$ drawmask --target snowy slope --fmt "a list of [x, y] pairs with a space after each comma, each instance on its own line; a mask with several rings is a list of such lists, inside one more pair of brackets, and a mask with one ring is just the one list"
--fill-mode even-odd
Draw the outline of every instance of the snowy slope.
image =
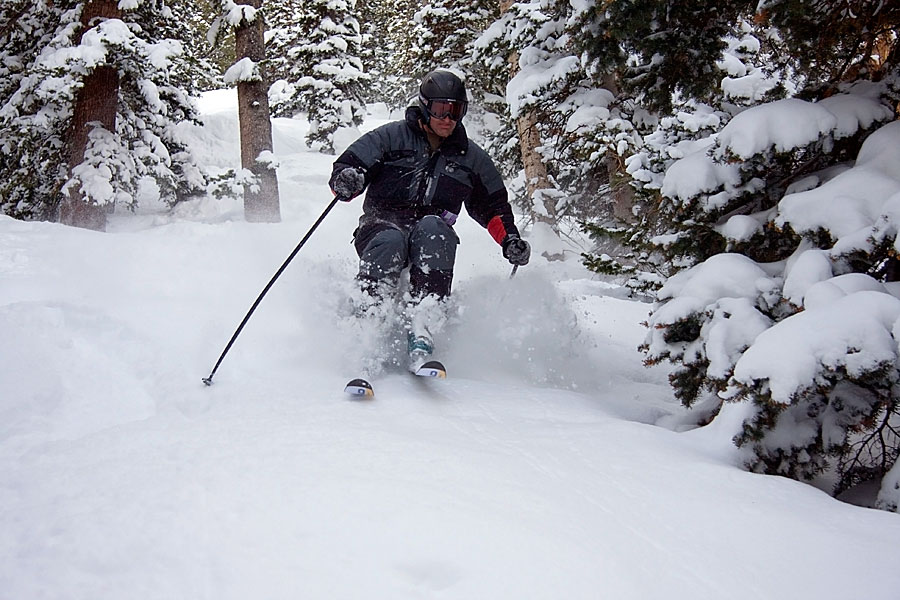
[[[208, 389], [201, 382], [249, 305], [331, 198], [326, 185], [331, 158], [305, 151], [303, 122], [278, 120], [275, 131], [284, 222], [265, 226], [242, 223], [238, 204], [197, 202], [169, 214], [160, 209], [114, 218], [108, 234], [0, 218], [0, 504], [0, 599], [157, 599], [436, 598], [895, 599], [900, 588], [900, 516], [843, 504], [804, 484], [742, 472], [723, 423], [681, 434], [653, 425], [678, 413], [662, 369], [645, 370], [635, 349], [643, 338], [648, 306], [626, 300], [574, 264], [550, 266], [538, 258], [513, 279], [494, 242], [468, 218], [461, 219], [455, 318], [440, 342], [452, 378], [425, 382], [390, 370], [375, 377], [376, 400], [350, 401], [340, 389], [361, 367], [340, 306], [351, 289], [355, 261], [349, 241], [360, 204], [338, 205], [263, 302]], [[230, 166], [237, 162], [235, 116], [228, 97], [207, 97], [207, 128], [196, 135], [195, 148], [209, 165]]]

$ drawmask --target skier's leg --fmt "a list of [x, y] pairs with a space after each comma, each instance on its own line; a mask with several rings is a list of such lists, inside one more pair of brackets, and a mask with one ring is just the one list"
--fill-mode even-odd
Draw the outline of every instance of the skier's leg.
[[396, 290], [401, 272], [408, 263], [409, 255], [407, 234], [392, 224], [380, 221], [361, 225], [355, 234], [354, 241], [360, 260], [357, 278], [362, 289], [374, 298], [379, 298], [388, 290]]
[[453, 229], [437, 216], [427, 216], [419, 221], [410, 232], [409, 244], [410, 278], [410, 292], [412, 300], [407, 312], [408, 326], [408, 348], [411, 360], [410, 368], [414, 370], [431, 355], [433, 348], [433, 336], [441, 330], [446, 317], [443, 301], [450, 293], [457, 246], [460, 240]]
[[413, 227], [409, 236], [410, 291], [413, 298], [421, 298], [432, 294], [442, 299], [450, 295], [457, 247], [459, 239], [455, 231], [438, 216], [426, 216]]

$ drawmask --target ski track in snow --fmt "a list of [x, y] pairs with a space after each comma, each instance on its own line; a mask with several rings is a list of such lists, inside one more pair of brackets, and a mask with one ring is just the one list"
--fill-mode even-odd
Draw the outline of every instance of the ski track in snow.
[[[899, 516], [850, 506], [799, 482], [745, 473], [721, 426], [679, 434], [652, 424], [680, 413], [666, 384], [666, 369], [643, 369], [637, 349], [649, 307], [624, 299], [576, 266], [534, 262], [509, 281], [507, 265], [486, 233], [463, 217], [453, 316], [436, 340], [450, 379], [424, 380], [390, 369], [374, 375], [375, 399], [351, 400], [340, 390], [361, 369], [341, 306], [356, 267], [349, 240], [360, 205], [339, 205], [270, 292], [222, 365], [211, 388], [200, 383], [250, 304], [330, 198], [326, 185], [331, 158], [306, 152], [301, 142], [305, 123], [277, 120], [284, 223], [248, 226], [234, 204], [204, 202], [113, 219], [110, 234], [0, 218], [0, 523], [0, 598], [216, 599], [279, 598], [768, 599], [896, 598]], [[233, 115], [218, 112], [194, 145], [218, 160], [237, 143]]]

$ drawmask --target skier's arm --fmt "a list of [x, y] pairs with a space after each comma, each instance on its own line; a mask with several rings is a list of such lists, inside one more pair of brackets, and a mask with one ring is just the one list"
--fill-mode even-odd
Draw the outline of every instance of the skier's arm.
[[466, 205], [467, 212], [481, 225], [486, 228], [497, 243], [502, 245], [504, 241], [510, 234], [519, 235], [508, 199], [508, 193], [500, 174], [485, 152], [480, 151], [481, 155], [472, 174], [473, 180], [473, 191]]
[[403, 123], [398, 122], [384, 125], [363, 135], [349, 146], [334, 162], [332, 173], [329, 183], [333, 189], [339, 173], [345, 169], [350, 168], [356, 169], [364, 174], [365, 178], [364, 186], [369, 184], [380, 166], [385, 155], [392, 147], [393, 142], [399, 135], [398, 128], [407, 126]]
[[504, 257], [513, 265], [522, 266], [529, 262], [531, 250], [527, 241], [521, 239], [515, 223], [506, 188], [498, 171], [487, 155], [482, 151], [477, 171], [473, 174], [474, 186], [472, 195], [466, 205], [467, 211], [475, 220], [485, 227], [497, 243], [501, 245]]

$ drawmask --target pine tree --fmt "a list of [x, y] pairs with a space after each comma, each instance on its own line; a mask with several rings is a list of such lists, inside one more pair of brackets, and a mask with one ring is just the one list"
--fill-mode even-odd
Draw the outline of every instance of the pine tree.
[[414, 39], [409, 33], [419, 3], [413, 0], [377, 0], [357, 4], [363, 42], [360, 55], [366, 72], [372, 76], [363, 91], [363, 98], [366, 103], [384, 102], [392, 109], [401, 109], [406, 107], [415, 95], [414, 91], [418, 81], [408, 72]]
[[[365, 97], [366, 102], [386, 102], [391, 109], [404, 109], [416, 98], [418, 85], [427, 73], [437, 68], [452, 68], [465, 75], [473, 71], [473, 43], [498, 14], [497, 0], [478, 0], [474, 2], [462, 2], [458, 0], [438, 0], [422, 3], [405, 0], [392, 2], [380, 1], [359, 3], [359, 14], [364, 36], [367, 40], [363, 57], [367, 72], [375, 74], [366, 90]], [[467, 87], [476, 98], [481, 98], [481, 80], [476, 77], [466, 77]]]
[[578, 37], [578, 44], [595, 73], [619, 72], [623, 91], [639, 99], [644, 107], [656, 111], [669, 112], [675, 93], [704, 101], [715, 88], [722, 75], [717, 63], [725, 47], [724, 37], [731, 32], [739, 16], [752, 10], [751, 3], [740, 0], [730, 0], [713, 4], [697, 2], [670, 2], [662, 0], [616, 1], [592, 4], [578, 15], [579, 27], [585, 34]]
[[[116, 131], [116, 118], [119, 89], [119, 72], [115, 66], [108, 64], [99, 64], [83, 75], [74, 103], [72, 122], [67, 142], [67, 151], [70, 174], [82, 181], [66, 188], [66, 196], [61, 203], [59, 217], [61, 223], [98, 230], [105, 230], [106, 222], [105, 206], [88, 187], [97, 176], [105, 163], [114, 157], [113, 153], [119, 144], [111, 134]], [[74, 43], [80, 45], [85, 35], [89, 36], [107, 25], [112, 25], [111, 20], [121, 20], [122, 12], [115, 0], [88, 0], [82, 10], [80, 21], [81, 29]]]
[[173, 17], [154, 24], [164, 36], [184, 40], [184, 68], [174, 75], [175, 79], [184, 89], [206, 91], [225, 88], [221, 74], [234, 62], [234, 51], [233, 38], [214, 46], [208, 38], [208, 34], [216, 15], [215, 0], [168, 0], [168, 5]]
[[[80, 194], [86, 203], [109, 210], [113, 206], [132, 208], [137, 204], [138, 188], [154, 184], [162, 201], [172, 204], [205, 186], [205, 179], [182, 142], [173, 123], [198, 117], [188, 92], [172, 80], [172, 73], [191, 70], [183, 61], [183, 43], [171, 33], [178, 30], [172, 25], [166, 34], [158, 31], [155, 25], [173, 18], [165, 2], [123, 2], [122, 19], [100, 20], [88, 32], [80, 23], [85, 2], [27, 2], [6, 7], [0, 31], [4, 65], [9, 65], [9, 78], [4, 78], [0, 103], [0, 200], [4, 213], [27, 219], [58, 219], [61, 202], [68, 193]], [[119, 81], [115, 103], [115, 130], [100, 126], [88, 130], [82, 161], [69, 169], [69, 139], [77, 95], [83, 84], [83, 76], [105, 66], [114, 69]]]
[[[785, 212], [787, 194], [825, 185], [843, 165], [856, 160], [865, 139], [895, 114], [900, 73], [895, 30], [900, 20], [892, 7], [869, 11], [861, 5], [847, 13], [848, 3], [765, 2], [760, 13], [740, 5], [718, 4], [718, 12], [695, 20], [685, 11], [644, 12], [633, 31], [625, 29], [636, 14], [654, 3], [610, 3], [592, 13], [592, 32], [612, 32], [586, 39], [592, 71], [621, 73], [638, 141], [623, 158], [646, 209], [639, 224], [624, 233], [636, 250], [632, 285], [662, 284], [644, 348], [648, 365], [667, 360], [675, 365], [670, 379], [676, 395], [687, 406], [697, 407], [698, 422], [714, 419], [724, 399], [748, 404], [747, 418], [735, 436], [752, 470], [806, 479], [828, 472], [839, 483], [836, 492], [861, 481], [882, 476], [900, 453], [897, 421], [900, 417], [895, 360], [850, 369], [833, 359], [857, 350], [839, 347], [812, 358], [815, 368], [812, 383], [801, 381], [790, 394], [775, 394], [767, 377], [736, 376], [735, 367], [763, 333], [790, 331], [806, 313], [789, 286], [790, 267], [800, 261], [816, 261], [822, 273], [861, 276], [873, 286], [894, 276], [896, 229], [887, 216], [850, 240], [819, 226], [805, 227]], [[823, 114], [818, 134], [787, 146], [739, 149], [730, 142], [733, 131], [765, 119], [745, 120], [782, 105]], [[720, 297], [695, 297], [686, 292], [690, 282], [725, 272], [753, 285], [744, 290], [724, 289]], [[827, 118], [828, 107], [844, 102], [863, 103], [867, 117], [841, 126]], [[695, 37], [697, 64], [689, 64], [680, 56], [689, 37]], [[681, 168], [692, 174], [692, 186], [675, 186]], [[606, 270], [610, 261], [592, 256], [590, 265]], [[678, 77], [655, 71], [657, 65], [667, 65]], [[667, 58], [667, 48], [656, 44], [659, 36], [675, 55]]]
[[352, 13], [356, 3], [352, 0], [314, 0], [305, 2], [291, 1], [272, 3], [266, 9], [272, 24], [271, 49], [274, 71], [278, 79], [272, 87], [271, 94], [274, 114], [281, 116], [292, 116], [302, 111], [307, 113], [310, 124], [307, 140], [311, 147], [325, 153], [334, 153], [333, 134], [340, 127], [355, 126], [361, 124], [365, 109], [362, 99], [362, 87], [367, 80], [360, 57], [362, 39], [358, 22]]
[[280, 220], [280, 204], [276, 168], [273, 153], [272, 128], [268, 94], [268, 83], [265, 36], [266, 25], [261, 9], [263, 0], [247, 0], [240, 4], [230, 0], [218, 0], [219, 13], [212, 26], [210, 37], [218, 45], [226, 33], [233, 31], [235, 43], [235, 62], [224, 74], [225, 83], [237, 87], [242, 167], [244, 171], [244, 204], [245, 218], [251, 222], [276, 222]]
[[895, 2], [873, 2], [868, 0], [768, 0], [761, 4], [759, 20], [772, 25], [785, 34], [781, 41], [793, 67], [809, 79], [804, 93], [809, 97], [831, 94], [839, 83], [861, 79], [881, 79], [900, 61], [897, 39], [898, 24], [900, 20], [900, 6]]
[[[142, 139], [131, 144], [132, 152], [141, 155], [149, 155], [153, 146], [167, 148], [168, 159], [163, 155], [160, 160], [139, 161], [138, 177], [150, 177], [155, 183], [163, 200], [171, 206], [203, 191], [207, 183], [207, 176], [194, 161], [187, 141], [181, 138], [174, 125], [185, 122], [200, 124], [200, 116], [193, 99], [205, 88], [221, 85], [221, 78], [212, 62], [205, 58], [203, 48], [191, 30], [184, 27], [184, 23], [197, 19], [196, 4], [187, 0], [159, 1], [145, 0], [136, 6], [130, 26], [149, 44], [147, 58], [146, 73], [137, 85], [121, 86], [120, 95], [124, 100], [123, 121], [126, 137]], [[148, 125], [152, 132], [140, 131]]]
[[[23, 0], [18, 3], [7, 3], [0, 7], [0, 207], [3, 213], [20, 219], [56, 219], [60, 190], [67, 179], [67, 164], [64, 153], [65, 141], [63, 133], [72, 97], [55, 95], [52, 90], [38, 87], [44, 77], [49, 77], [49, 73], [38, 73], [36, 61], [42, 51], [50, 46], [58, 28], [65, 25], [74, 29], [77, 14], [60, 10], [46, 0], [31, 1]], [[43, 113], [45, 124], [35, 122], [38, 111]]]
[[437, 68], [464, 69], [471, 56], [473, 43], [499, 14], [497, 0], [464, 1], [460, 0], [431, 0], [422, 4], [414, 14], [411, 37], [412, 45], [409, 52], [405, 57], [405, 72], [416, 82], [421, 81], [427, 73]]
[[[570, 33], [565, 26], [572, 12], [569, 3], [555, 0], [533, 0], [529, 2], [500, 2], [502, 13], [475, 44], [477, 65], [472, 67], [480, 78], [488, 82], [488, 98], [499, 96], [505, 100], [492, 105], [507, 126], [497, 130], [488, 144], [489, 149], [510, 149], [517, 146], [516, 164], [524, 173], [524, 182], [514, 188], [519, 206], [534, 220], [546, 225], [558, 234], [560, 220], [575, 209], [574, 195], [566, 184], [582, 185], [569, 179], [571, 165], [556, 150], [570, 147], [567, 128], [568, 113], [574, 108], [566, 102], [580, 86], [585, 74], [573, 49]], [[554, 251], [554, 258], [561, 257]]]

